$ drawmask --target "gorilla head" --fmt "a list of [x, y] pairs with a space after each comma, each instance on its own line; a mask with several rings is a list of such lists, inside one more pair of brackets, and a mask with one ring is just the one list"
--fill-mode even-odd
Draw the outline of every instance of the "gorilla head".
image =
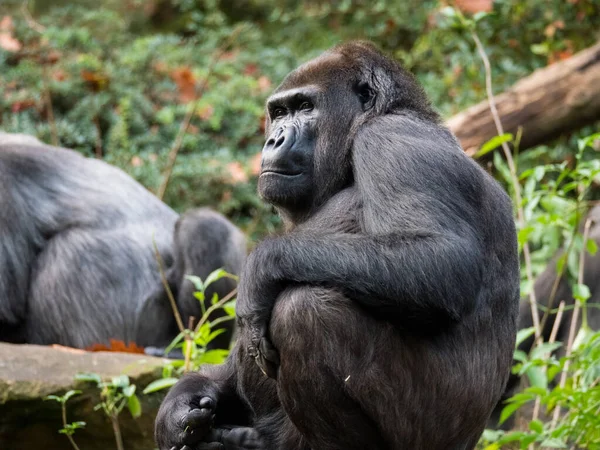
[[264, 146], [259, 184], [259, 192], [262, 198], [278, 207], [285, 219], [298, 222], [335, 193], [354, 183], [351, 160], [353, 143], [361, 126], [374, 117], [403, 112], [438, 122], [438, 115], [431, 107], [423, 91], [411, 75], [398, 64], [383, 55], [370, 43], [353, 42], [336, 47], [299, 67], [288, 75], [267, 101], [267, 139]]

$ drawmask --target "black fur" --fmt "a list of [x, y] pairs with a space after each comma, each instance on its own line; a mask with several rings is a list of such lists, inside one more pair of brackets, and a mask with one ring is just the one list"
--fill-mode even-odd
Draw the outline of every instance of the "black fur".
[[[186, 273], [203, 276], [222, 266], [238, 271], [246, 249], [239, 239], [240, 232], [216, 213], [201, 210], [181, 217], [186, 231], [177, 231], [174, 245], [173, 234], [178, 215], [122, 171], [100, 161], [86, 158], [72, 151], [43, 145], [32, 138], [0, 134], [0, 340], [19, 343], [58, 344], [82, 348], [114, 339], [146, 345], [165, 346], [177, 335], [172, 325], [173, 314], [166, 299], [161, 303], [152, 300], [152, 292], [163, 292], [153, 247], [153, 238], [167, 264], [184, 267]], [[186, 292], [179, 295], [177, 300], [185, 316], [200, 316], [200, 306], [194, 311]], [[228, 294], [231, 286], [221, 286], [220, 295]], [[182, 274], [178, 268], [170, 271]]]
[[[516, 329], [519, 283], [517, 244], [510, 200], [494, 180], [464, 154], [456, 140], [442, 124], [412, 76], [368, 43], [352, 42], [335, 48], [291, 73], [267, 102], [268, 126], [259, 185], [261, 196], [277, 206], [288, 227], [285, 235], [264, 240], [249, 256], [240, 282], [237, 314], [241, 328], [238, 342], [226, 364], [186, 376], [169, 392], [157, 416], [156, 435], [160, 449], [199, 448], [292, 450], [383, 449], [439, 450], [473, 448], [505, 386], [511, 363]], [[237, 430], [215, 438], [215, 430], [232, 430]]]

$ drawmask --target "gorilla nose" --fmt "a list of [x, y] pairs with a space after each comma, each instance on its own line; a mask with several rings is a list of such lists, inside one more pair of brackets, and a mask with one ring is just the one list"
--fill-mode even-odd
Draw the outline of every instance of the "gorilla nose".
[[296, 133], [293, 127], [281, 127], [270, 135], [264, 146], [262, 156], [262, 172], [275, 172], [285, 174], [295, 174], [302, 171], [301, 162], [301, 155], [294, 147], [296, 140]]
[[280, 128], [273, 133], [268, 139], [264, 147], [263, 151], [275, 150], [279, 152], [288, 150], [292, 147], [295, 141], [295, 135], [293, 127], [286, 127], [284, 128]]

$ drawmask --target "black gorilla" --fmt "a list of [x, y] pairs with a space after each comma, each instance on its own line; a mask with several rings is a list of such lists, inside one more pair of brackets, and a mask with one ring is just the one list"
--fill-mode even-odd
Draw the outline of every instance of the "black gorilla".
[[[537, 278], [534, 285], [537, 302], [545, 307], [556, 310], [561, 301], [565, 301], [566, 309], [557, 330], [556, 341], [564, 344], [557, 352], [559, 356], [564, 356], [572, 317], [572, 307], [575, 303], [572, 292], [572, 287], [565, 274], [559, 280], [553, 297], [552, 292], [557, 278], [556, 263], [555, 257]], [[600, 302], [600, 251], [594, 255], [586, 254], [584, 261], [583, 283], [587, 285], [591, 292], [591, 296], [586, 303], [591, 306], [587, 309], [588, 325], [595, 330], [600, 330], [600, 310], [598, 306]], [[514, 374], [509, 379], [505, 393], [490, 419], [490, 427], [497, 427], [501, 412], [505, 405], [505, 400], [516, 394], [522, 378]], [[523, 298], [521, 302], [518, 323], [518, 329], [528, 328], [533, 326], [532, 312], [528, 298]], [[600, 206], [595, 206], [589, 213], [587, 217], [593, 221], [588, 237], [600, 245]], [[544, 324], [542, 331], [543, 340], [547, 343], [555, 324], [556, 314], [550, 314]], [[535, 337], [531, 336], [519, 345], [519, 349], [527, 353], [531, 350]], [[514, 421], [509, 419], [501, 426], [505, 429], [512, 428]], [[540, 309], [539, 313], [542, 318], [545, 312]], [[581, 314], [579, 320], [581, 323]]]
[[386, 449], [437, 450], [473, 448], [506, 384], [513, 353], [519, 295], [519, 272], [516, 236], [510, 200], [495, 181], [464, 154], [454, 137], [442, 124], [413, 77], [370, 44], [357, 42], [338, 46], [290, 73], [267, 102], [268, 125], [259, 184], [261, 197], [277, 206], [288, 228], [285, 235], [264, 240], [249, 256], [240, 280], [237, 315], [241, 334], [227, 363], [185, 376], [168, 394], [157, 416], [156, 436], [160, 449]]
[[[177, 334], [171, 327], [173, 313], [157, 314], [152, 307], [163, 311], [168, 302], [159, 305], [150, 294], [162, 289], [153, 246], [153, 238], [167, 264], [182, 265], [188, 273], [203, 276], [224, 265], [236, 272], [246, 252], [238, 231], [221, 216], [203, 211], [183, 217], [186, 231], [178, 234], [174, 247], [173, 234], [178, 215], [122, 171], [98, 160], [88, 159], [73, 151], [43, 145], [33, 140], [2, 134], [0, 138], [0, 341], [42, 344], [54, 343], [83, 348], [95, 343], [108, 343], [109, 339], [138, 342], [145, 345], [164, 346]], [[177, 300], [187, 315], [201, 316], [200, 305], [194, 311], [186, 292], [180, 293]], [[220, 295], [227, 295], [231, 286], [221, 286]], [[144, 323], [136, 334], [136, 324], [138, 317]]]
[[[196, 322], [202, 317], [198, 301], [194, 296], [195, 288], [192, 282], [187, 279], [185, 275], [195, 275], [204, 280], [215, 268], [221, 268], [231, 274], [240, 274], [246, 251], [246, 239], [242, 232], [221, 215], [209, 209], [204, 208], [185, 212], [175, 224], [174, 260], [166, 275], [170, 290], [176, 299], [183, 322], [187, 325], [191, 316], [195, 317]], [[165, 346], [178, 332], [176, 321], [164, 287], [161, 285], [147, 300], [142, 311], [138, 316], [137, 335], [141, 345], [153, 344], [161, 341]], [[210, 302], [215, 292], [221, 299], [235, 288], [237, 283], [232, 278], [223, 278], [207, 286], [205, 291], [206, 307], [210, 306]], [[228, 348], [233, 334], [233, 321], [219, 326], [226, 330], [208, 344], [208, 348]], [[208, 317], [213, 320], [226, 314], [219, 308]], [[156, 323], [164, 323], [161, 336], [157, 334]]]

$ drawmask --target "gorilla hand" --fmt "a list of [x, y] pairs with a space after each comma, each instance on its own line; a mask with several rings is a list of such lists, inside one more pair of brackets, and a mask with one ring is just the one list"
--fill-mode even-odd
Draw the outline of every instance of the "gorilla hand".
[[275, 266], [273, 262], [276, 239], [266, 239], [248, 257], [238, 288], [237, 313], [241, 327], [248, 328], [251, 336], [248, 352], [256, 361], [263, 373], [272, 378], [276, 378], [279, 364], [279, 356], [277, 350], [271, 342], [268, 328], [271, 314], [277, 298], [283, 289], [282, 284], [277, 279], [276, 269], [270, 270]]
[[172, 387], [162, 404], [157, 415], [155, 429], [155, 437], [160, 450], [180, 449], [186, 446], [193, 447], [204, 439], [211, 430], [215, 414], [218, 397], [217, 387], [214, 382], [197, 373], [191, 373], [182, 378], [176, 385]]

